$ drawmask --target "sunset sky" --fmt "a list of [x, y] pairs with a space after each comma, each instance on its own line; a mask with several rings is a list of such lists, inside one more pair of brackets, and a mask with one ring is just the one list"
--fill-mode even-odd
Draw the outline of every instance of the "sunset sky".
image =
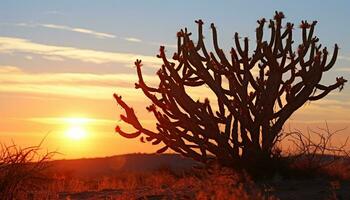
[[[116, 105], [112, 95], [117, 92], [135, 109], [145, 125], [151, 128], [154, 123], [153, 119], [144, 108], [149, 103], [139, 90], [133, 88], [137, 79], [133, 62], [138, 58], [144, 61], [145, 78], [148, 82], [157, 84], [155, 72], [162, 62], [156, 57], [160, 45], [164, 45], [171, 56], [176, 47], [176, 32], [185, 27], [195, 34], [197, 29], [194, 20], [201, 19], [205, 22], [205, 35], [210, 38], [210, 23], [214, 22], [218, 29], [220, 45], [227, 50], [232, 45], [234, 32], [238, 32], [242, 35], [254, 38], [257, 19], [263, 17], [270, 19], [276, 10], [285, 12], [286, 20], [298, 24], [305, 19], [310, 21], [317, 20], [316, 33], [322, 44], [332, 51], [336, 42], [341, 48], [336, 65], [324, 78], [323, 84], [332, 84], [337, 76], [342, 76], [346, 79], [350, 80], [350, 4], [348, 0], [328, 1], [319, 0], [299, 1], [250, 1], [238, 1], [180, 0], [176, 1], [146, 0], [111, 1], [113, 0], [93, 1], [82, 0], [38, 1], [32, 0], [24, 1], [2, 0], [0, 9], [0, 142], [5, 143], [13, 142], [21, 146], [36, 145], [47, 135], [43, 147], [48, 150], [61, 152], [60, 158], [95, 157], [137, 152], [153, 152], [158, 148], [138, 141], [125, 139], [115, 133], [113, 128], [118, 124], [123, 126], [119, 119], [122, 109]], [[321, 101], [307, 104], [293, 116], [285, 126], [304, 129], [308, 126], [314, 128], [321, 126], [327, 121], [333, 129], [348, 127], [338, 139], [342, 140], [350, 135], [350, 86], [346, 85], [341, 94], [337, 89]], [[295, 27], [294, 38], [300, 37], [300, 29]], [[254, 39], [249, 42], [254, 46]]]

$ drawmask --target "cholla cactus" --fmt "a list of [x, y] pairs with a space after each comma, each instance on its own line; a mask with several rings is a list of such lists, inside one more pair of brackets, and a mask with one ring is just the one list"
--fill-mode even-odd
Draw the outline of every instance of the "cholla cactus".
[[[281, 133], [281, 129], [288, 118], [298, 109], [307, 102], [321, 99], [337, 88], [342, 89], [346, 81], [343, 77], [337, 78], [335, 83], [327, 86], [320, 83], [323, 74], [332, 68], [335, 63], [339, 47], [335, 45], [333, 54], [329, 60], [326, 46], [322, 49], [318, 43], [319, 39], [313, 36], [316, 21], [309, 23], [303, 20], [300, 26], [302, 34], [301, 44], [294, 51], [292, 36], [294, 24], [288, 22], [284, 28], [281, 21], [284, 17], [283, 12], [276, 12], [273, 20], [270, 20], [268, 26], [270, 30], [269, 39], [265, 40], [263, 29], [267, 22], [264, 18], [258, 21], [258, 26], [256, 30], [256, 46], [253, 52], [249, 51], [248, 38], [241, 40], [237, 32], [234, 36], [235, 45], [232, 49], [228, 58], [218, 44], [216, 27], [211, 23], [214, 52], [208, 52], [204, 44], [202, 20], [195, 21], [198, 25], [198, 43], [193, 42], [187, 29], [177, 32], [178, 48], [173, 57], [176, 63], [170, 61], [166, 56], [164, 47], [160, 47], [160, 52], [158, 56], [164, 63], [157, 73], [159, 80], [159, 88], [148, 87], [143, 79], [141, 60], [135, 62], [139, 81], [135, 85], [153, 102], [147, 109], [155, 115], [157, 131], [152, 131], [144, 127], [139, 121], [132, 108], [127, 105], [119, 95], [114, 95], [117, 102], [126, 111], [126, 115], [121, 115], [121, 119], [135, 128], [137, 132], [127, 133], [116, 127], [116, 132], [127, 138], [135, 138], [141, 136], [141, 140], [151, 142], [155, 145], [162, 143], [165, 145], [157, 152], [162, 153], [169, 148], [183, 155], [199, 161], [205, 162], [214, 156], [221, 164], [232, 166], [236, 163], [272, 157], [272, 150]], [[201, 101], [192, 98], [187, 89], [191, 87], [201, 87], [208, 86], [217, 97], [217, 102], [211, 104], [207, 98]], [[258, 75], [254, 75], [253, 71], [258, 71]]]

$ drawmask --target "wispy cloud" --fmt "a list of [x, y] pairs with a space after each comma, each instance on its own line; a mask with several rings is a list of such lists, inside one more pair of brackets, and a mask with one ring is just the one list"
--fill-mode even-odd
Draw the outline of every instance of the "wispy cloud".
[[137, 38], [127, 37], [124, 39], [130, 42], [141, 42], [143, 41]]
[[12, 24], [5, 23], [2, 25], [13, 26], [28, 27], [35, 28], [33, 27], [37, 27], [37, 24], [29, 23], [22, 23], [24, 22], [20, 23]]
[[[132, 37], [120, 37], [113, 34], [109, 33], [100, 32], [95, 30], [85, 28], [77, 27], [73, 27], [64, 25], [54, 24], [50, 24], [30, 23], [16, 23], [15, 26], [28, 27], [33, 28], [38, 27], [42, 27], [50, 29], [62, 30], [72, 32], [90, 35], [100, 39], [112, 39], [116, 38], [130, 42], [142, 42], [142, 40], [138, 38]], [[157, 43], [148, 43], [146, 44], [154, 45]], [[10, 25], [12, 24], [7, 24]]]
[[100, 32], [88, 29], [82, 28], [73, 27], [61, 25], [51, 24], [38, 24], [38, 26], [41, 26], [47, 28], [63, 30], [74, 32], [91, 35], [96, 37], [99, 38], [103, 39], [108, 38], [116, 38], [116, 36], [112, 34]]
[[[68, 31], [85, 34], [91, 35], [97, 38], [103, 39], [110, 38], [116, 38], [130, 42], [136, 42], [138, 43], [143, 42], [141, 39], [133, 37], [119, 37], [113, 34], [100, 32], [93, 30], [84, 28], [65, 26], [66, 25], [48, 24], [38, 24], [33, 26], [38, 26], [48, 28], [62, 30]], [[33, 25], [24, 23], [23, 26], [28, 25], [32, 27]], [[149, 44], [153, 45], [156, 43], [146, 43]]]
[[[138, 78], [136, 74], [103, 74], [81, 73], [29, 73], [23, 72], [20, 68], [13, 66], [0, 66], [0, 84], [37, 84], [41, 85], [43, 84], [76, 85], [85, 85], [106, 86], [110, 86], [129, 87], [133, 88], [135, 82], [137, 82]], [[157, 75], [143, 75], [143, 77], [148, 84], [155, 85], [159, 82]]]
[[45, 56], [41, 57], [47, 60], [56, 61], [63, 61], [65, 60], [61, 57], [55, 56]]
[[336, 58], [343, 60], [350, 61], [350, 56], [347, 56], [341, 55]]
[[62, 30], [78, 33], [91, 35], [92, 36], [96, 38], [103, 39], [118, 39], [134, 43], [140, 43], [153, 46], [164, 46], [168, 48], [173, 48], [171, 49], [177, 48], [177, 45], [173, 44], [169, 44], [160, 42], [155, 42], [143, 41], [142, 39], [134, 37], [124, 37], [118, 36], [113, 34], [100, 32], [89, 29], [76, 27], [72, 27], [64, 25], [52, 24], [43, 24], [37, 23], [39, 24], [33, 23], [24, 23], [8, 24], [6, 23], [2, 25], [13, 25], [17, 26], [34, 28], [37, 27], [41, 27], [53, 29]]
[[21, 72], [21, 70], [17, 67], [15, 66], [3, 65], [1, 66], [0, 67], [0, 75], [3, 74], [16, 74]]
[[17, 26], [34, 28], [37, 27], [41, 27], [53, 29], [62, 30], [79, 33], [86, 34], [93, 36], [96, 38], [103, 39], [114, 39], [114, 38], [130, 42], [137, 43], [142, 43], [147, 45], [156, 46], [164, 46], [168, 48], [177, 48], [177, 45], [158, 42], [151, 42], [143, 41], [142, 39], [134, 37], [123, 37], [108, 33], [100, 32], [93, 30], [84, 28], [76, 27], [72, 27], [64, 25], [52, 24], [29, 23], [17, 23], [15, 24], [4, 24], [7, 25], [13, 25]]
[[[138, 79], [136, 74], [100, 74], [78, 73], [27, 73], [14, 66], [0, 66], [0, 93], [13, 93], [39, 95], [49, 95], [58, 97], [62, 96], [69, 97], [73, 97], [93, 99], [111, 99], [114, 92], [118, 93], [131, 99], [141, 99], [137, 97], [141, 92], [134, 89], [134, 84]], [[148, 76], [144, 76], [146, 82], [152, 85], [156, 85], [159, 79], [155, 76]]]
[[24, 59], [31, 60], [33, 59], [33, 57], [28, 55], [24, 57], [26, 58]]
[[[107, 33], [99, 32], [92, 30], [83, 28], [71, 27], [62, 25], [50, 24], [37, 24], [37, 26], [39, 26], [47, 28], [58, 29], [63, 30], [80, 33], [84, 34], [88, 34], [96, 37], [97, 38], [103, 39], [110, 38], [116, 38], [130, 42], [139, 43], [143, 43], [148, 45], [157, 46], [164, 46], [170, 48], [174, 48], [178, 47], [176, 45], [166, 44], [162, 44], [154, 42], [148, 42], [144, 41], [139, 38], [131, 37], [122, 37]], [[31, 26], [33, 25], [28, 25]]]
[[126, 53], [118, 53], [114, 52], [100, 51], [88, 49], [84, 49], [73, 47], [59, 46], [49, 45], [32, 42], [26, 39], [17, 38], [11, 37], [0, 37], [0, 52], [7, 53], [14, 53], [18, 52], [35, 54], [43, 56], [55, 57], [55, 59], [71, 59], [98, 64], [116, 62], [114, 63], [119, 63], [131, 65], [137, 59], [143, 60], [144, 64], [147, 66], [159, 67], [161, 64], [161, 60], [153, 56], [148, 56], [136, 54]]

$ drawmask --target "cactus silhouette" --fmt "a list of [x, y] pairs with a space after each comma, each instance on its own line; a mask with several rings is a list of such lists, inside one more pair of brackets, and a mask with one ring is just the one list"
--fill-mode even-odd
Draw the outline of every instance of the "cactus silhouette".
[[[302, 36], [300, 45], [294, 50], [292, 37], [294, 24], [288, 22], [284, 27], [281, 22], [285, 14], [276, 11], [274, 18], [268, 22], [264, 18], [257, 21], [255, 49], [249, 50], [249, 42], [247, 36], [241, 40], [237, 32], [234, 36], [235, 47], [231, 48], [229, 58], [219, 46], [216, 27], [211, 23], [213, 46], [213, 52], [209, 52], [204, 44], [203, 27], [203, 20], [194, 21], [198, 24], [198, 39], [197, 44], [190, 39], [191, 34], [186, 28], [177, 33], [178, 47], [172, 58], [176, 63], [169, 61], [165, 53], [165, 48], [161, 45], [158, 57], [163, 60], [163, 64], [157, 73], [159, 80], [158, 88], [148, 86], [143, 80], [141, 59], [135, 62], [137, 73], [139, 79], [135, 87], [142, 90], [145, 96], [153, 102], [146, 110], [152, 112], [157, 121], [156, 125], [157, 131], [151, 131], [142, 125], [135, 114], [134, 110], [122, 100], [121, 96], [114, 94], [117, 103], [125, 110], [126, 114], [121, 116], [122, 120], [135, 128], [135, 132], [126, 133], [118, 125], [115, 130], [122, 136], [128, 138], [141, 137], [141, 141], [150, 142], [154, 145], [163, 144], [157, 153], [162, 153], [169, 148], [183, 155], [205, 163], [210, 159], [214, 158], [220, 163], [227, 166], [233, 166], [240, 163], [253, 162], [263, 158], [268, 159], [272, 157], [274, 145], [281, 135], [281, 131], [286, 120], [298, 109], [307, 102], [321, 99], [337, 88], [342, 89], [346, 80], [342, 77], [337, 78], [335, 83], [331, 85], [324, 85], [320, 84], [323, 74], [332, 68], [335, 63], [339, 48], [335, 45], [332, 56], [328, 60], [328, 52], [326, 47], [322, 48], [317, 37], [313, 36], [316, 22], [302, 21], [300, 27]], [[217, 98], [212, 104], [207, 98], [201, 101], [193, 98], [187, 89], [207, 86]], [[264, 27], [267, 22], [270, 33], [264, 37]]]

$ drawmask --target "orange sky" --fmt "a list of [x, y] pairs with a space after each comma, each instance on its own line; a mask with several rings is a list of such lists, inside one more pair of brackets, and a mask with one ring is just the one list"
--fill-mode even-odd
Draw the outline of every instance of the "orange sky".
[[[107, 1], [102, 4], [80, 1], [63, 1], [59, 3], [37, 3], [30, 1], [20, 4], [5, 0], [0, 10], [0, 142], [8, 144], [12, 142], [24, 147], [38, 144], [47, 135], [43, 145], [43, 150], [56, 151], [62, 153], [55, 158], [72, 158], [106, 156], [119, 154], [139, 152], [154, 152], [158, 147], [123, 138], [113, 132], [116, 125], [126, 126], [119, 119], [122, 109], [116, 105], [112, 95], [116, 92], [134, 108], [145, 126], [153, 128], [155, 121], [145, 108], [150, 103], [139, 90], [134, 90], [134, 84], [137, 80], [133, 63], [137, 58], [143, 61], [146, 82], [156, 86], [158, 81], [155, 73], [162, 63], [156, 56], [160, 44], [167, 46], [167, 54], [172, 55], [176, 42], [175, 33], [186, 25], [192, 32], [196, 32], [194, 19], [202, 18], [206, 23], [205, 34], [209, 36], [209, 24], [214, 21], [218, 26], [220, 42], [226, 50], [232, 45], [232, 38], [235, 31], [245, 34], [253, 38], [257, 19], [262, 17], [271, 18], [275, 10], [283, 10], [288, 20], [298, 24], [302, 19], [319, 20], [316, 33], [321, 38], [321, 42], [331, 49], [337, 42], [341, 48], [337, 63], [331, 72], [325, 75], [324, 84], [334, 83], [336, 77], [340, 75], [349, 80], [350, 64], [350, 52], [349, 27], [338, 24], [344, 20], [350, 18], [346, 1], [336, 5], [325, 3], [318, 8], [319, 12], [314, 12], [314, 2], [303, 2], [305, 10], [293, 9], [294, 3], [267, 1], [263, 4], [258, 0], [253, 8], [250, 3], [243, 2], [233, 5], [229, 3], [217, 4], [207, 1], [200, 5], [190, 2], [187, 7], [179, 7], [178, 3], [162, 4], [156, 1], [149, 3], [132, 1], [125, 3]], [[344, 128], [350, 125], [350, 88], [347, 84], [340, 94], [337, 89], [320, 101], [308, 103], [287, 122], [286, 127], [305, 129], [310, 128], [324, 127], [326, 120], [333, 130]], [[208, 92], [198, 89], [191, 93], [200, 99]], [[183, 16], [178, 16], [176, 12], [168, 12], [169, 7], [183, 9]], [[350, 135], [348, 128], [336, 140], [341, 141]], [[299, 29], [295, 29], [295, 38], [300, 36]], [[263, 10], [258, 9], [262, 6], [267, 8]], [[168, 16], [169, 20], [163, 17]]]
[[[7, 117], [0, 122], [1, 131], [0, 140], [7, 143], [12, 140], [17, 144], [24, 146], [37, 144], [48, 134], [43, 146], [43, 149], [56, 150], [64, 155], [56, 155], [57, 158], [72, 158], [104, 156], [136, 152], [153, 152], [158, 148], [148, 144], [143, 144], [136, 139], [132, 140], [126, 139], [114, 133], [114, 127], [119, 124], [124, 128], [128, 127], [119, 120], [119, 114], [123, 113], [122, 109], [116, 105], [111, 95], [115, 92], [120, 94], [135, 110], [146, 127], [155, 127], [153, 118], [144, 107], [150, 103], [139, 90], [134, 89], [133, 84], [136, 80], [135, 75], [87, 74], [44, 74], [29, 74], [18, 70], [14, 70], [0, 73], [0, 78], [4, 83], [0, 88], [9, 91], [0, 93], [2, 114]], [[326, 98], [323, 100], [305, 105], [302, 109], [295, 113], [286, 125], [286, 130], [290, 127], [305, 130], [307, 126], [313, 128], [324, 127], [326, 119], [332, 130], [348, 127], [349, 123], [349, 115], [346, 115], [341, 105], [347, 102], [335, 102]], [[79, 139], [70, 137], [66, 134], [73, 128], [77, 126], [85, 131], [86, 136]], [[145, 76], [149, 83], [156, 83], [156, 76]], [[200, 98], [201, 94], [209, 92], [202, 89], [192, 93]], [[341, 140], [350, 135], [346, 129], [338, 139]], [[331, 95], [339, 95], [338, 91], [335, 91]], [[210, 96], [211, 100], [216, 97]], [[7, 77], [10, 80], [4, 81]]]

